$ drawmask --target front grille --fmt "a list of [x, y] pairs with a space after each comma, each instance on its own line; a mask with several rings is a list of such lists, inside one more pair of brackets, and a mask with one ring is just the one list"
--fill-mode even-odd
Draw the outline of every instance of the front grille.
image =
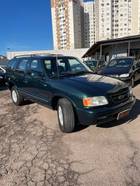
[[125, 88], [121, 89], [118, 91], [114, 93], [109, 93], [108, 95], [108, 99], [111, 104], [119, 104], [124, 102], [128, 100], [130, 95], [129, 90], [129, 88]]

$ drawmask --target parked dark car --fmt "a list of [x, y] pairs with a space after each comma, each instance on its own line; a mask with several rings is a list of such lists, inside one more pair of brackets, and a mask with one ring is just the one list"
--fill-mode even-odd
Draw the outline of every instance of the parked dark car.
[[0, 86], [3, 86], [5, 84], [5, 80], [6, 70], [4, 67], [0, 66]]
[[100, 71], [99, 72], [100, 75], [104, 75], [119, 79], [129, 84], [133, 87], [136, 80], [137, 82], [140, 78], [140, 61], [136, 61], [133, 57], [122, 57], [124, 58], [119, 58], [113, 59], [109, 62], [107, 66]]
[[47, 106], [53, 110], [57, 110], [60, 129], [64, 132], [72, 132], [78, 122], [83, 125], [86, 125], [102, 123], [114, 120], [118, 120], [128, 115], [134, 104], [135, 100], [131, 89], [124, 83], [118, 80], [111, 78], [93, 74], [87, 67], [76, 58], [67, 56], [55, 55], [49, 55], [47, 56], [26, 56], [16, 57], [9, 62], [7, 69], [6, 77], [7, 81], [7, 85], [10, 90], [13, 103], [17, 105], [22, 105], [25, 99], [34, 101]]
[[105, 62], [103, 61], [96, 60], [92, 59], [93, 60], [85, 60], [84, 63], [95, 73], [96, 73], [102, 68], [105, 66]]

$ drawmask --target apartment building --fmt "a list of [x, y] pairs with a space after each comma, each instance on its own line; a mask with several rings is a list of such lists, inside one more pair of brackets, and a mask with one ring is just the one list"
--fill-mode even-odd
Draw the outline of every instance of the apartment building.
[[132, 0], [132, 33], [133, 35], [138, 34], [140, 34], [140, 0]]
[[96, 41], [107, 39], [113, 38], [112, 37], [112, 0], [96, 0], [95, 3], [95, 14], [96, 30]]
[[140, 33], [140, 1], [138, 0], [95, 0], [95, 4], [96, 20], [96, 41], [102, 40], [109, 39], [117, 38], [131, 35], [135, 35]]
[[51, 7], [52, 17], [53, 35], [54, 49], [67, 49], [82, 48], [83, 46], [83, 38], [82, 33], [83, 27], [82, 29], [83, 23], [82, 15], [83, 11], [82, 0], [51, 0]]
[[84, 47], [87, 48], [91, 46], [95, 43], [95, 20], [94, 1], [88, 1], [83, 3], [84, 9]]
[[124, 36], [128, 36], [132, 34], [132, 0], [113, 0], [112, 3], [112, 34], [113, 38], [123, 37]]

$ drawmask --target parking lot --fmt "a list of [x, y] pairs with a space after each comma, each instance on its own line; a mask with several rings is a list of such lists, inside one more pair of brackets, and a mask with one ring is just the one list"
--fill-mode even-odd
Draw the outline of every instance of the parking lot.
[[79, 129], [75, 132], [70, 134], [64, 134], [59, 131], [56, 112], [50, 110], [37, 104], [28, 104], [21, 107], [17, 107], [12, 104], [8, 90], [1, 90], [0, 93], [0, 186], [47, 186], [52, 185], [56, 186], [81, 185], [89, 186], [96, 185], [100, 186], [119, 185], [129, 185], [136, 186], [140, 185], [140, 116], [140, 85], [137, 85], [134, 89], [134, 93], [137, 99], [135, 107], [131, 113], [130, 117], [126, 120], [115, 123], [107, 124], [98, 127], [94, 126]]

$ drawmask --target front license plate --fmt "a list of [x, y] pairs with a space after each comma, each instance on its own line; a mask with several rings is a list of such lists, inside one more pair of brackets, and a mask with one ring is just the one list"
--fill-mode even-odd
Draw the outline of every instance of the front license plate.
[[128, 116], [130, 111], [131, 110], [126, 110], [124, 111], [119, 113], [117, 117], [117, 120], [119, 120]]

